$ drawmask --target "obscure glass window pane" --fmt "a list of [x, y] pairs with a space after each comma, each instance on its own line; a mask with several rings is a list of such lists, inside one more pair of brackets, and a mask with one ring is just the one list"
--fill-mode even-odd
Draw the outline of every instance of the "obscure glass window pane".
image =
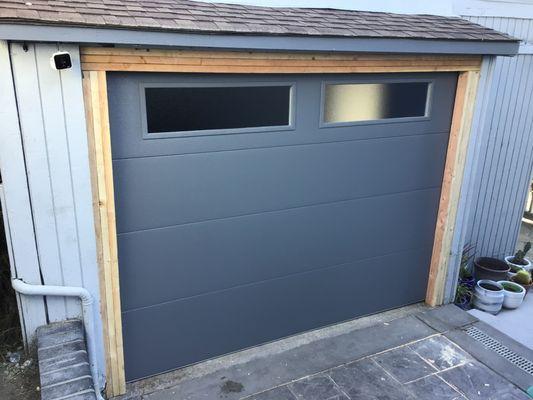
[[415, 82], [413, 83], [393, 83], [351, 84], [327, 84], [325, 88], [324, 122], [329, 123], [351, 122], [406, 117], [418, 117], [425, 116], [429, 83], [425, 82]]
[[148, 133], [174, 132], [219, 129], [230, 129], [277, 126], [289, 126], [290, 110], [290, 86], [243, 86], [241, 87], [181, 87], [145, 88], [147, 121]]

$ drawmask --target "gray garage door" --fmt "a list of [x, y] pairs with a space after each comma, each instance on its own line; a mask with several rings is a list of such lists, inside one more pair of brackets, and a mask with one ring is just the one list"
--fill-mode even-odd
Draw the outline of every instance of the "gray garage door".
[[318, 327], [424, 300], [456, 83], [456, 74], [354, 75], [291, 75], [273, 76], [110, 73], [108, 81], [115, 184], [126, 379], [133, 380]]

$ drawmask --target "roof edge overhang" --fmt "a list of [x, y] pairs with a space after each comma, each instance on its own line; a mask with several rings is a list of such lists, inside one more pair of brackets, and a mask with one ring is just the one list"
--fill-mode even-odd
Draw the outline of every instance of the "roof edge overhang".
[[519, 49], [519, 41], [484, 41], [377, 38], [306, 36], [249, 35], [231, 34], [215, 34], [134, 30], [86, 27], [4, 23], [0, 23], [0, 39], [18, 41], [54, 42], [88, 44], [106, 44], [139, 46], [224, 49], [241, 50], [339, 52], [449, 54], [466, 54], [515, 56]]

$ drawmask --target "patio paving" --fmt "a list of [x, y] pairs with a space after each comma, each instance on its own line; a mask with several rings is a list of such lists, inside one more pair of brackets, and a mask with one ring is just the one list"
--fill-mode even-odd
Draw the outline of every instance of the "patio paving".
[[533, 376], [487, 348], [466, 333], [466, 328], [474, 326], [490, 335], [512, 350], [532, 360], [533, 352], [503, 335], [456, 307], [451, 305], [431, 310], [418, 306], [401, 313], [390, 312], [387, 317], [378, 315], [271, 343], [128, 385], [128, 394], [121, 399], [166, 400], [198, 400], [202, 399], [253, 400], [438, 400], [525, 400], [530, 398], [525, 392], [529, 386], [533, 386]]

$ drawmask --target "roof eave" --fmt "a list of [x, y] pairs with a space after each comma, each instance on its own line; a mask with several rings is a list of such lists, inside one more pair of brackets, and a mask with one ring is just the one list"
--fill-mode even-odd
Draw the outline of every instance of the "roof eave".
[[70, 26], [0, 23], [0, 39], [18, 41], [60, 42], [67, 43], [132, 45], [162, 47], [160, 46], [181, 47], [212, 48], [248, 50], [284, 51], [368, 52], [387, 53], [461, 54], [496, 55], [513, 56], [518, 53], [519, 41], [436, 40], [422, 39], [335, 37], [313, 36], [244, 35], [240, 34], [216, 34], [118, 29]]

